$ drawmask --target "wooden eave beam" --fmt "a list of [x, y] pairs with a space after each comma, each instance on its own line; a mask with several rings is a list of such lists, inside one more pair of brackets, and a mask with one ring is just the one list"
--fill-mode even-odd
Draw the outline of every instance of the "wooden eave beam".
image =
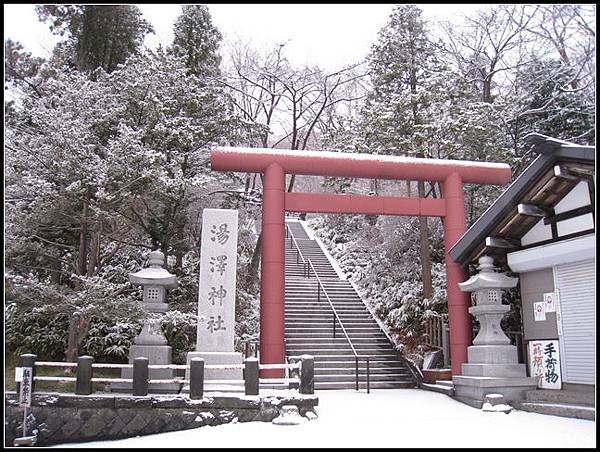
[[554, 176], [562, 179], [574, 181], [584, 179], [587, 177], [581, 173], [577, 174], [574, 170], [572, 170], [561, 165], [554, 165]]
[[515, 239], [511, 238], [491, 237], [486, 237], [485, 242], [486, 247], [498, 248], [511, 249], [517, 248], [521, 246], [520, 240]]
[[545, 217], [550, 216], [554, 214], [553, 210], [543, 206], [532, 204], [521, 203], [517, 205], [517, 210], [519, 214], [524, 215], [538, 217]]

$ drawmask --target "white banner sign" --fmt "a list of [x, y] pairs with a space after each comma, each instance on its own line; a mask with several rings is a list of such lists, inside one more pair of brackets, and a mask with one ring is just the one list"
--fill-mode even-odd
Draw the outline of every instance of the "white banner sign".
[[536, 378], [537, 387], [547, 389], [561, 389], [562, 382], [560, 369], [559, 340], [534, 340], [529, 342], [530, 375]]
[[19, 407], [31, 407], [31, 397], [33, 377], [33, 369], [30, 367], [21, 367], [21, 376], [19, 392]]
[[537, 321], [544, 321], [546, 320], [545, 309], [545, 302], [534, 302], [533, 304], [534, 316], [534, 320]]
[[548, 312], [556, 312], [556, 307], [558, 302], [557, 298], [557, 294], [554, 292], [550, 292], [552, 293], [544, 293], [543, 296], [543, 300], [545, 304], [545, 311]]
[[204, 352], [234, 352], [234, 340], [237, 250], [238, 220], [238, 211], [222, 209], [204, 209], [203, 214], [199, 284], [197, 341], [196, 350]]

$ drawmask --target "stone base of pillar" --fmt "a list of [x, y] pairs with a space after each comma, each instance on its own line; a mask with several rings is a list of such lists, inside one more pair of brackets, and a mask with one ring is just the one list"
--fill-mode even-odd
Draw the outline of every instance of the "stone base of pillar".
[[[172, 364], [172, 347], [165, 345], [131, 345], [129, 355], [129, 364], [133, 364], [135, 358], [142, 357], [146, 357], [149, 361], [149, 365], [168, 365]], [[168, 384], [159, 384], [151, 383], [148, 387], [148, 392], [165, 394], [172, 393], [179, 393], [183, 384], [178, 383]], [[175, 369], [149, 369], [149, 379], [173, 379], [175, 376]], [[132, 383], [111, 383], [111, 392], [132, 392]], [[133, 368], [127, 368], [121, 370], [121, 378], [125, 378], [129, 379], [133, 378]]]
[[491, 394], [502, 394], [505, 401], [525, 400], [525, 391], [536, 389], [535, 377], [509, 377], [505, 378], [489, 377], [453, 376], [454, 392], [454, 397], [461, 401], [477, 408], [481, 408], [486, 395]]
[[[229, 383], [211, 383], [211, 380], [243, 380], [243, 373], [242, 369], [207, 369], [205, 366], [204, 374], [205, 381], [204, 386], [204, 391], [233, 392], [244, 392], [244, 383], [237, 383], [233, 382]], [[187, 353], [186, 362], [187, 366], [185, 379], [189, 381], [189, 365], [192, 358], [203, 358], [206, 366], [211, 365], [239, 365], [243, 364], [242, 352], [203, 352], [195, 351]], [[189, 393], [189, 384], [182, 388], [182, 393]]]
[[526, 377], [526, 365], [518, 363], [516, 347], [511, 345], [485, 345], [481, 346], [472, 346], [468, 348], [469, 363], [462, 364], [462, 375], [452, 377], [454, 388], [454, 396], [457, 400], [481, 409], [486, 394], [502, 394], [505, 401], [521, 400], [525, 399], [525, 392], [536, 388], [536, 382], [534, 377]]

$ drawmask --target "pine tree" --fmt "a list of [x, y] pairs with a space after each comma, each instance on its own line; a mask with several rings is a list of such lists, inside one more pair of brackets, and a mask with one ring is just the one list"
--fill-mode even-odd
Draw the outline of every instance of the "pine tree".
[[[435, 65], [434, 47], [427, 35], [424, 22], [421, 18], [421, 10], [413, 5], [400, 5], [394, 9], [386, 26], [380, 31], [378, 41], [372, 48], [368, 59], [371, 69], [371, 78], [373, 90], [367, 101], [366, 116], [376, 121], [373, 133], [369, 141], [380, 151], [406, 154], [418, 157], [425, 157], [424, 141], [420, 139], [420, 132], [428, 120], [427, 115], [430, 94], [428, 81]], [[419, 217], [419, 227], [424, 297], [430, 298], [432, 294], [431, 275], [427, 221], [426, 217]], [[426, 197], [425, 186], [423, 181], [417, 181], [418, 197]]]
[[54, 33], [67, 36], [69, 41], [73, 43], [70, 47], [72, 52], [71, 58], [75, 66], [81, 71], [90, 72], [100, 67], [107, 72], [112, 72], [120, 64], [124, 63], [129, 56], [139, 50], [146, 34], [153, 31], [151, 24], [141, 17], [141, 12], [138, 7], [131, 5], [37, 5], [36, 9], [39, 19], [45, 22], [50, 22], [50, 28]]
[[176, 55], [184, 57], [189, 73], [199, 76], [215, 77], [221, 73], [219, 67], [221, 59], [218, 50], [222, 36], [218, 29], [213, 25], [208, 7], [204, 5], [183, 5], [181, 14], [177, 19], [174, 25], [174, 39], [170, 51]]

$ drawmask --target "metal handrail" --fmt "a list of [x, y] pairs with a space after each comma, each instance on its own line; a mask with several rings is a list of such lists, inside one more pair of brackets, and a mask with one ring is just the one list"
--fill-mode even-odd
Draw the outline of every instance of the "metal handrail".
[[290, 239], [290, 249], [295, 247], [296, 251], [296, 263], [299, 264], [299, 257], [302, 261], [303, 267], [303, 276], [310, 277], [310, 273], [307, 265], [307, 261], [304, 257], [296, 240], [291, 230], [287, 224], [285, 227], [286, 233], [286, 237]]
[[[358, 361], [361, 356], [358, 354], [348, 335], [344, 326], [320, 278], [317, 273], [315, 268], [310, 259], [308, 259], [308, 274], [310, 278], [310, 269], [312, 268], [317, 281], [317, 301], [320, 302], [320, 289], [322, 289], [333, 313], [333, 338], [335, 338], [336, 318], [346, 339], [350, 346], [355, 358], [355, 386], [357, 391], [359, 390], [358, 367]], [[366, 359], [366, 369], [367, 393], [370, 393], [370, 360], [368, 356], [362, 356], [362, 357]]]

